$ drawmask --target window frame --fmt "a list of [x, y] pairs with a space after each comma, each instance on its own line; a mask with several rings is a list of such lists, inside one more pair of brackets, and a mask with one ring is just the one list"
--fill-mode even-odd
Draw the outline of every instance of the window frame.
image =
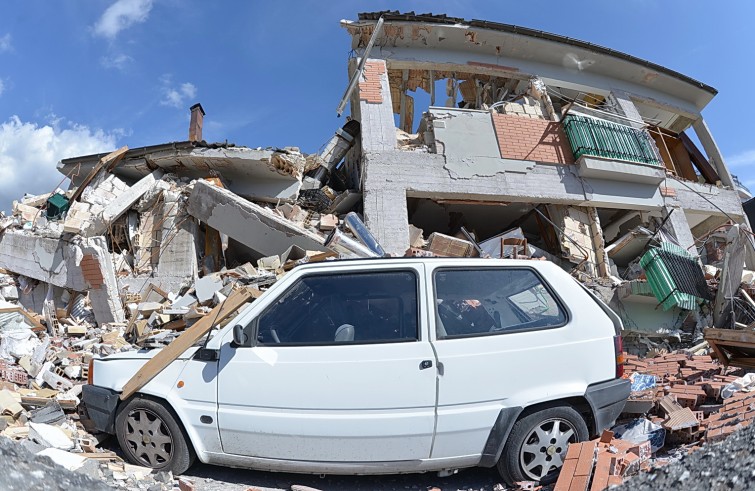
[[[315, 347], [338, 346], [357, 346], [419, 342], [423, 340], [422, 331], [421, 300], [421, 274], [413, 268], [402, 267], [394, 269], [358, 270], [345, 271], [315, 272], [303, 275], [297, 279], [278, 295], [276, 299], [255, 316], [251, 323], [252, 338], [253, 342], [251, 347], [283, 348], [292, 347]], [[309, 342], [287, 343], [263, 343], [258, 340], [260, 319], [272, 309], [279, 305], [276, 300], [285, 296], [302, 281], [314, 277], [354, 275], [384, 274], [385, 273], [409, 273], [413, 276], [415, 283], [415, 299], [416, 331], [415, 338], [402, 338], [391, 340], [357, 341], [349, 342], [334, 342], [336, 341], [313, 343]], [[377, 298], [387, 298], [384, 294]]]
[[[435, 329], [435, 340], [440, 341], [512, 334], [530, 332], [563, 328], [572, 322], [572, 315], [570, 310], [566, 304], [553, 287], [536, 268], [525, 266], [515, 266], [511, 267], [503, 266], [492, 267], [478, 266], [445, 266], [436, 268], [432, 272], [432, 286], [433, 290], [432, 303], [432, 315], [436, 324]], [[533, 273], [540, 283], [552, 297], [560, 310], [564, 313], [565, 321], [559, 324], [550, 326], [527, 327], [518, 329], [506, 329], [499, 331], [474, 333], [472, 334], [457, 334], [442, 336], [438, 336], [438, 330], [439, 314], [437, 302], [438, 298], [436, 276], [438, 273], [455, 271], [459, 272], [494, 271], [521, 271], [523, 270]]]

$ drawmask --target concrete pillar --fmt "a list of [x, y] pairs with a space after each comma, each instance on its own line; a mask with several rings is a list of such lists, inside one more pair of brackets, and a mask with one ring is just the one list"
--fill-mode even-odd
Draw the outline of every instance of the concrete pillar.
[[363, 198], [365, 224], [387, 253], [396, 256], [403, 256], [409, 246], [409, 230], [406, 188], [400, 187], [386, 189], [385, 185], [381, 186], [371, 186], [369, 181], [370, 163], [366, 158], [365, 163], [367, 176]]
[[[89, 298], [95, 319], [99, 325], [112, 322], [121, 323], [126, 321], [120, 297], [118, 283], [116, 279], [115, 270], [111, 255], [107, 247], [107, 243], [104, 237], [95, 237], [82, 242], [81, 246], [83, 257], [80, 264], [85, 280], [89, 282]], [[84, 258], [91, 258], [92, 263], [99, 265], [99, 273], [96, 283], [92, 283], [86, 270], [86, 262]]]
[[608, 256], [605, 250], [605, 242], [599, 216], [596, 208], [592, 207], [587, 208], [590, 221], [590, 229], [593, 242], [598, 273], [602, 277], [607, 277], [610, 275], [609, 260]]
[[704, 119], [701, 117], [693, 123], [693, 128], [705, 151], [711, 164], [715, 167], [717, 171], [722, 184], [729, 187], [735, 188], [734, 182], [722, 155]]
[[663, 228], [670, 232], [676, 239], [679, 245], [693, 255], [697, 256], [697, 251], [695, 245], [695, 240], [683, 209], [678, 207], [672, 207], [668, 206], [663, 209], [664, 215], [671, 213]]
[[361, 118], [361, 139], [363, 152], [378, 152], [396, 149], [397, 143], [392, 102], [386, 64], [384, 60], [374, 59], [368, 59], [362, 76], [359, 82], [359, 114]]
[[548, 93], [546, 84], [539, 77], [533, 77], [530, 82], [531, 84], [531, 94], [542, 102], [551, 121], [561, 122], [561, 115], [555, 109]]
[[157, 276], [161, 277], [182, 278], [187, 278], [193, 281], [197, 277], [198, 271], [197, 254], [195, 246], [196, 222], [186, 213], [186, 205], [179, 192], [173, 191], [164, 191], [162, 209], [159, 258], [157, 266]]

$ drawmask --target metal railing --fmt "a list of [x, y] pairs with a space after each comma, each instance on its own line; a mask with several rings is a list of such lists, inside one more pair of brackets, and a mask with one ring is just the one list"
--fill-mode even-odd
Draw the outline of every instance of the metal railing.
[[742, 183], [740, 179], [736, 175], [732, 175], [732, 178], [735, 186], [738, 190], [751, 197], [754, 195], [752, 193], [747, 186]]
[[570, 144], [575, 160], [584, 155], [629, 161], [659, 166], [664, 166], [650, 134], [647, 131], [596, 118], [567, 114], [563, 120], [563, 127]]

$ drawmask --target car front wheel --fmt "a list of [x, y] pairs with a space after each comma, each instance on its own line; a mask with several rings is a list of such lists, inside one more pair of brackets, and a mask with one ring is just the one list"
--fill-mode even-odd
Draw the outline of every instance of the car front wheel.
[[116, 434], [119, 444], [129, 461], [134, 464], [149, 467], [157, 470], [172, 471], [174, 475], [182, 474], [191, 466], [195, 458], [193, 450], [189, 445], [182, 429], [173, 414], [162, 403], [138, 396], [129, 401], [119, 412], [116, 417]]
[[518, 420], [513, 427], [497, 466], [501, 476], [511, 484], [520, 481], [546, 481], [555, 476], [562, 466], [569, 444], [587, 440], [589, 436], [585, 421], [577, 411], [567, 406], [556, 406], [532, 413]]

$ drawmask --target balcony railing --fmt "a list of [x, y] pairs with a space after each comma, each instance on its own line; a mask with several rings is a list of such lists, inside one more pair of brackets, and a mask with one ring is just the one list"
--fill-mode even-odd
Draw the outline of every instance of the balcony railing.
[[636, 162], [658, 166], [664, 166], [650, 135], [647, 131], [595, 118], [568, 114], [563, 121], [563, 126], [571, 147], [575, 160], [585, 155]]

